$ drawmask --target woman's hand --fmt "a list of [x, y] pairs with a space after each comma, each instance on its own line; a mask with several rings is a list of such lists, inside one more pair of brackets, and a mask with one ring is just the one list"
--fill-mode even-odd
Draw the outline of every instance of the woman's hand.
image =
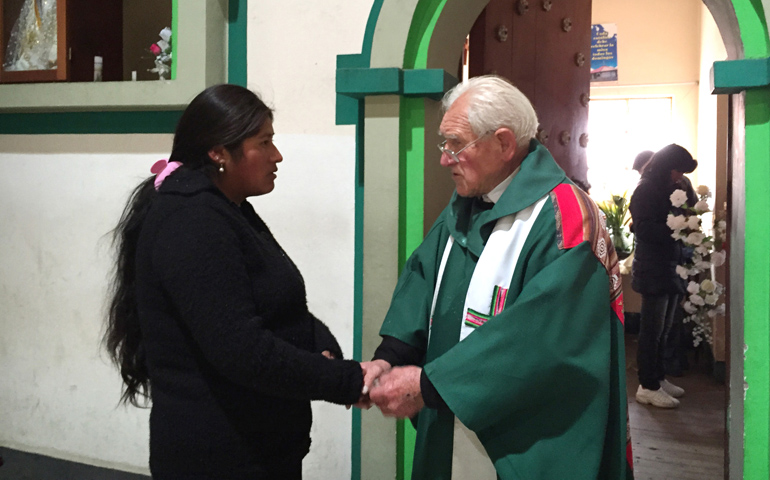
[[378, 377], [391, 369], [391, 365], [387, 361], [381, 360], [376, 360], [368, 362], [363, 362], [360, 364], [364, 375], [364, 383], [359, 401], [352, 406], [363, 409], [368, 409], [371, 407], [372, 403], [369, 398], [369, 392], [374, 384], [375, 385]]
[[362, 392], [363, 395], [367, 395], [380, 376], [391, 369], [391, 363], [380, 359], [361, 363], [361, 366], [364, 373], [364, 384]]

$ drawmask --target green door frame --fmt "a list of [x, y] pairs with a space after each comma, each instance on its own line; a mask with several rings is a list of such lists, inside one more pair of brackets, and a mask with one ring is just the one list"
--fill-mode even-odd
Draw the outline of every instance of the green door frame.
[[[731, 431], [730, 442], [738, 444], [729, 446], [731, 453], [742, 450], [743, 459], [731, 458], [730, 474], [741, 475], [745, 479], [770, 479], [770, 341], [770, 223], [767, 214], [770, 204], [767, 188], [770, 176], [770, 40], [767, 21], [770, 12], [762, 12], [761, 2], [748, 0], [732, 0], [739, 27], [745, 58], [715, 63], [713, 69], [713, 93], [738, 94], [745, 110], [745, 119], [734, 119], [734, 125], [745, 122], [744, 147], [743, 163], [744, 195], [743, 205], [731, 205], [734, 223], [744, 224], [743, 232], [732, 226], [733, 251], [730, 256], [749, 260], [738, 266], [739, 272], [731, 272], [731, 282], [740, 271], [743, 277], [738, 279], [744, 302], [731, 306], [731, 318], [742, 318], [743, 338], [732, 342], [731, 362], [739, 362], [743, 359], [743, 378], [732, 378], [731, 383], [737, 386], [739, 392], [732, 392], [728, 419], [739, 418], [742, 409], [742, 439], [740, 430], [728, 425]], [[734, 377], [739, 373], [734, 367], [730, 369]]]
[[[354, 330], [354, 358], [360, 360], [362, 356], [364, 216], [364, 120], [365, 98], [371, 96], [396, 95], [401, 97], [399, 143], [399, 195], [398, 270], [400, 271], [406, 259], [423, 239], [423, 207], [425, 99], [439, 100], [447, 90], [457, 83], [457, 79], [442, 69], [426, 69], [429, 42], [438, 17], [447, 0], [427, 0], [418, 2], [408, 35], [406, 56], [403, 65], [393, 68], [370, 68], [371, 53], [374, 31], [384, 0], [375, 0], [368, 22], [361, 55], [338, 55], [336, 84], [337, 98], [337, 124], [356, 124], [356, 198]], [[399, 421], [396, 426], [396, 476], [398, 480], [411, 477], [411, 454], [414, 444], [414, 430], [407, 422]], [[361, 479], [361, 411], [354, 411], [352, 439], [352, 480]]]

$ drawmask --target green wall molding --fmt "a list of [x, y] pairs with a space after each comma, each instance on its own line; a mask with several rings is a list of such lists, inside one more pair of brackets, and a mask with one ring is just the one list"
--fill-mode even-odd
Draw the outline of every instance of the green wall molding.
[[447, 91], [459, 83], [459, 79], [442, 69], [420, 69], [416, 70], [404, 70], [404, 84], [403, 95], [406, 97], [428, 98], [434, 100], [441, 100]]
[[712, 93], [717, 94], [734, 94], [748, 89], [766, 87], [770, 85], [770, 57], [758, 59], [743, 59], [727, 61], [720, 61], [714, 62], [712, 73]]
[[[362, 47], [362, 53], [358, 54], [343, 54], [337, 55], [337, 69], [358, 68], [370, 68], [371, 53], [374, 34], [375, 29], [384, 0], [375, 0], [369, 14]], [[359, 112], [363, 107], [356, 97], [336, 93], [336, 125], [353, 125], [359, 123]], [[362, 116], [359, 124], [363, 125]], [[363, 135], [363, 129], [358, 135]]]
[[[375, 68], [346, 66], [364, 63], [358, 55], [339, 55], [336, 79], [337, 104], [336, 119], [338, 125], [356, 125], [356, 179], [355, 278], [357, 287], [363, 283], [363, 216], [364, 120], [364, 101], [367, 96], [396, 95], [404, 98], [406, 110], [413, 112], [412, 123], [419, 124], [419, 132], [424, 128], [424, 111], [421, 98], [440, 99], [447, 90], [459, 82], [456, 78], [442, 69], [428, 69], [406, 70], [399, 68]], [[399, 269], [415, 245], [416, 235], [422, 240], [422, 196], [423, 135], [404, 131], [401, 136], [414, 138], [418, 145], [413, 145], [420, 154], [410, 160], [408, 168], [401, 168], [401, 196], [409, 196], [409, 201], [402, 201], [399, 208], [410, 210], [399, 216], [402, 221], [408, 221], [414, 242], [406, 245], [403, 224], [399, 245]], [[414, 438], [413, 429], [407, 428], [403, 420], [397, 423], [398, 451], [398, 480], [408, 478], [411, 471], [411, 455], [406, 459], [405, 450], [413, 447]], [[353, 414], [352, 443], [352, 480], [361, 479], [361, 423], [360, 412], [356, 410]], [[362, 349], [362, 306], [363, 291], [355, 291], [354, 310], [354, 358], [361, 361]], [[401, 162], [407, 161], [402, 149]], [[401, 123], [406, 129], [410, 127], [405, 123]]]
[[45, 113], [16, 113], [0, 114], [0, 134], [118, 134], [137, 133], [156, 134], [173, 133], [183, 111], [143, 111], [141, 112], [67, 112]]
[[398, 68], [344, 68], [337, 70], [336, 77], [336, 89], [337, 93], [356, 98], [361, 99], [369, 95], [399, 95], [403, 93], [403, 70]]
[[[353, 359], [362, 361], [363, 299], [363, 285], [364, 207], [364, 160], [364, 100], [336, 92], [336, 102], [335, 121], [337, 125], [356, 125], [355, 173], [354, 270], [353, 329]], [[343, 54], [337, 56], [337, 70], [352, 68], [368, 68], [370, 64], [372, 44], [376, 25], [384, 0], [374, 0], [368, 19], [360, 54]], [[362, 421], [360, 409], [354, 408], [351, 414], [352, 419], [351, 432], [351, 480], [361, 480]]]
[[407, 70], [399, 68], [338, 67], [336, 73], [337, 113], [337, 124], [355, 124], [358, 120], [358, 101], [363, 99], [367, 96], [384, 95], [396, 95], [413, 98], [429, 98], [435, 100], [441, 99], [447, 90], [458, 83], [457, 79], [443, 69], [423, 69]]
[[[336, 122], [340, 125], [357, 125], [356, 149], [357, 190], [356, 213], [356, 248], [355, 271], [356, 282], [363, 281], [363, 232], [364, 228], [363, 205], [364, 132], [364, 105], [366, 96], [392, 95], [401, 96], [401, 118], [400, 138], [399, 235], [398, 262], [400, 270], [406, 258], [423, 238], [424, 127], [424, 99], [440, 100], [446, 91], [459, 82], [455, 77], [442, 69], [426, 69], [428, 47], [436, 21], [447, 0], [420, 0], [415, 9], [407, 39], [403, 65], [389, 68], [370, 68], [374, 33], [384, 0], [375, 0], [368, 21], [361, 54], [337, 55], [336, 102]], [[397, 467], [396, 478], [400, 480], [411, 477], [411, 453], [414, 442], [414, 430], [402, 420], [397, 425]], [[353, 412], [351, 479], [361, 479], [361, 412]], [[354, 300], [354, 357], [359, 359], [362, 351], [363, 309], [361, 305], [363, 296], [357, 293]]]
[[228, 83], [239, 85], [245, 87], [247, 86], [247, 4], [247, 0], [228, 0], [228, 54], [227, 69], [228, 67], [227, 79]]
[[[14, 112], [0, 113], [0, 134], [144, 134], [173, 133], [185, 105], [181, 105], [165, 108], [161, 105], [148, 110], [114, 111], [114, 109], [104, 109], [67, 112]], [[248, 0], [219, 0], [226, 3], [228, 10], [227, 41], [227, 71], [209, 72], [208, 79], [194, 92], [190, 92], [188, 101], [207, 85], [217, 83], [216, 76], [225, 77], [233, 83], [245, 86], [247, 67], [246, 51], [247, 11]], [[174, 44], [179, 46], [179, 39], [175, 30]], [[202, 59], [201, 65], [206, 64], [206, 59]], [[177, 80], [166, 82], [173, 85]], [[174, 0], [175, 6], [179, 0]], [[176, 26], [176, 16], [173, 21]], [[172, 66], [176, 67], [176, 61]]]

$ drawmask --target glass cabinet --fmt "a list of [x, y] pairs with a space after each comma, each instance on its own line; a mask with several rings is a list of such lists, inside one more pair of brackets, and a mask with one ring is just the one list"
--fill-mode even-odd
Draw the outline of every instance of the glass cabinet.
[[[67, 82], [159, 80], [156, 59], [160, 53], [166, 55], [163, 64], [165, 79], [170, 79], [171, 48], [170, 40], [172, 21], [172, 0], [0, 0], [0, 83], [45, 82]], [[158, 35], [162, 30], [169, 33], [164, 40]], [[161, 53], [158, 44], [165, 46]]]
[[67, 0], [0, 0], [0, 83], [62, 81], [68, 80], [68, 63], [65, 59], [67, 50], [66, 34], [67, 12]]

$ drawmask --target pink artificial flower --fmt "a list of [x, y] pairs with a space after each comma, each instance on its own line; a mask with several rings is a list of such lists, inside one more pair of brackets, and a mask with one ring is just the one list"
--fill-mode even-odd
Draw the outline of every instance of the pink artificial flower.
[[156, 174], [154, 182], [155, 189], [158, 190], [166, 177], [172, 173], [183, 164], [176, 161], [168, 162], [165, 158], [154, 163], [151, 168], [151, 173]]
[[159, 55], [162, 51], [160, 47], [156, 44], [154, 43], [150, 46], [150, 50], [155, 56]]

